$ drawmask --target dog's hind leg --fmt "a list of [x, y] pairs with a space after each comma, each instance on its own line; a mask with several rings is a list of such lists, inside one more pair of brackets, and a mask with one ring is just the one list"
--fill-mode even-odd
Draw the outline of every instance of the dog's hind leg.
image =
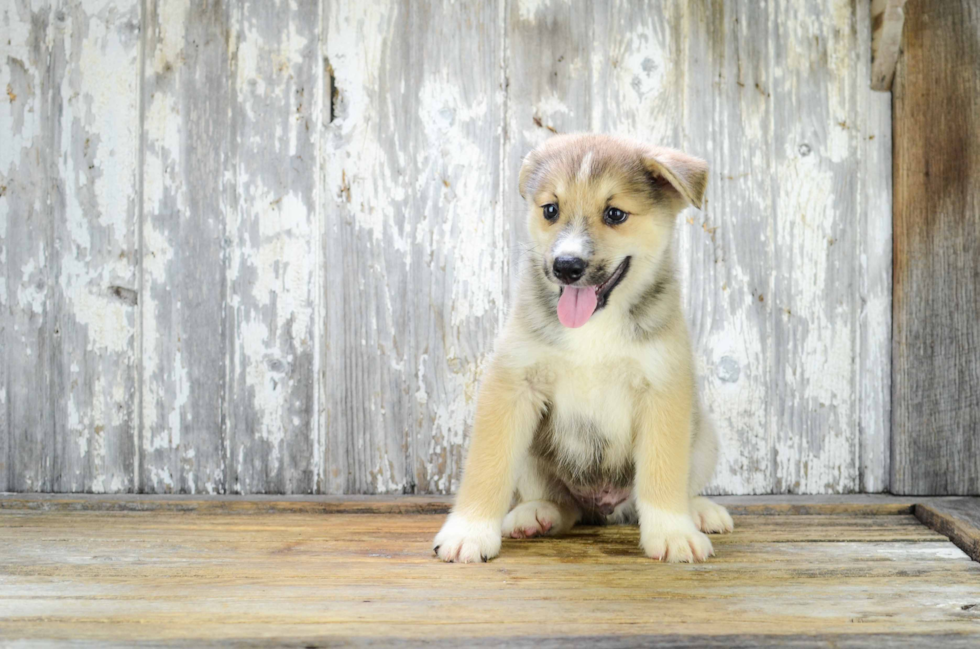
[[502, 527], [502, 536], [513, 538], [528, 538], [547, 535], [552, 536], [563, 534], [573, 527], [581, 518], [581, 509], [565, 494], [561, 494], [536, 458], [529, 456], [517, 480], [517, 504], [504, 519]]
[[725, 508], [704, 497], [699, 495], [712, 476], [717, 461], [718, 449], [717, 435], [711, 420], [704, 415], [699, 404], [695, 407], [691, 462], [690, 495], [690, 513], [699, 530], [705, 533], [733, 532], [733, 520]]

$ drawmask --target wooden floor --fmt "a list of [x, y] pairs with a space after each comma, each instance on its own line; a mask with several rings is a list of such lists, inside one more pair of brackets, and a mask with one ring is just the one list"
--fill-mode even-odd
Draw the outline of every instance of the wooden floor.
[[339, 646], [406, 644], [453, 646], [629, 646], [657, 641], [668, 646], [912, 646], [930, 642], [935, 647], [980, 646], [980, 565], [945, 537], [922, 524], [907, 501], [887, 498], [788, 502], [784, 499], [728, 499], [737, 524], [734, 534], [712, 537], [717, 556], [702, 565], [664, 565], [645, 558], [638, 549], [638, 531], [632, 527], [578, 528], [564, 540], [505, 540], [500, 558], [484, 565], [441, 564], [432, 558], [431, 541], [444, 515], [398, 511], [444, 511], [446, 501], [409, 499], [398, 502], [306, 500], [195, 501], [191, 499], [29, 499], [0, 495], [0, 644], [47, 645], [69, 640], [101, 646], [144, 644]]

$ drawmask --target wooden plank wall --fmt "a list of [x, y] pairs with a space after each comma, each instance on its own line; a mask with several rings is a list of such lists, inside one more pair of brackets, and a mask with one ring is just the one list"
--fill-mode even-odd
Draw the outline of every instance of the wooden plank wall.
[[894, 367], [893, 456], [892, 485], [897, 494], [980, 494], [980, 250], [980, 4], [966, 0], [934, 2], [908, 0], [903, 42], [894, 83], [895, 182]]
[[184, 0], [36, 0], [0, 7], [0, 86], [8, 90], [0, 105], [0, 358], [0, 490], [29, 491], [248, 493], [450, 493], [456, 488], [481, 371], [504, 318], [521, 257], [524, 225], [516, 183], [521, 156], [554, 132], [597, 129], [679, 147], [708, 159], [713, 171], [705, 211], [686, 211], [678, 221], [679, 261], [705, 402], [716, 419], [724, 447], [713, 493], [822, 493], [885, 490], [889, 478], [891, 233], [890, 96], [870, 91], [870, 20], [867, 0], [737, 2], [730, 0], [628, 2], [335, 0], [224, 3]]

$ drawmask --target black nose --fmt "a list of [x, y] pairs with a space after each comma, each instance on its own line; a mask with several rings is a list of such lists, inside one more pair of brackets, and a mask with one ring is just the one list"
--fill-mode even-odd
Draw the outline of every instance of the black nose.
[[567, 256], [563, 256], [555, 259], [553, 266], [553, 271], [556, 277], [561, 281], [567, 284], [573, 283], [582, 277], [588, 265], [586, 261], [580, 258]]

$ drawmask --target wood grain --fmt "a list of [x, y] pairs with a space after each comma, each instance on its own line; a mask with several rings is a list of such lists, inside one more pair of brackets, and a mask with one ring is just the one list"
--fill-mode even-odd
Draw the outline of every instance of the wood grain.
[[[571, 637], [553, 637], [529, 634], [518, 637], [499, 636], [409, 639], [397, 638], [399, 648], [455, 648], [461, 646], [481, 648], [495, 648], [504, 645], [521, 649], [631, 649], [638, 646], [654, 646], [675, 649], [728, 649], [735, 647], [742, 649], [770, 648], [791, 649], [846, 649], [913, 648], [931, 645], [952, 649], [972, 649], [977, 639], [971, 635], [939, 633], [933, 634], [900, 634], [880, 633], [842, 636], [837, 634], [779, 635], [756, 635], [747, 633], [738, 635], [712, 635], [646, 634], [615, 636], [579, 635]], [[343, 637], [326, 635], [305, 638], [301, 643], [276, 639], [277, 646], [305, 649], [310, 646], [381, 647], [390, 645], [390, 639], [383, 636]], [[236, 638], [232, 641], [195, 639], [195, 647], [267, 647], [268, 639]], [[124, 642], [99, 642], [100, 647], [167, 647], [184, 646], [180, 640], [162, 641], [137, 641]], [[76, 646], [68, 640], [67, 646]], [[61, 643], [50, 643], [57, 647]]]
[[322, 104], [318, 2], [311, 0], [296, 2], [258, 0], [236, 4], [226, 29], [232, 32], [236, 99], [231, 108], [233, 154], [226, 172], [235, 178], [234, 206], [226, 215], [227, 303], [228, 396], [227, 491], [231, 493], [313, 493], [321, 490], [323, 461], [315, 411], [317, 275], [317, 220], [318, 152]]
[[0, 480], [7, 490], [126, 492], [134, 488], [134, 451], [136, 367], [137, 200], [130, 190], [137, 182], [139, 115], [138, 103], [139, 1], [73, 3], [23, 2], [4, 8], [0, 58], [0, 88], [6, 89], [0, 104], [0, 262], [0, 310], [2, 405]]
[[915, 516], [926, 525], [947, 537], [976, 561], [980, 561], [980, 498], [951, 498], [949, 499], [936, 499], [929, 502], [917, 504], [915, 508]]
[[[847, 3], [834, 3], [829, 12], [814, 3], [778, 2], [772, 23], [773, 77], [761, 90], [772, 95], [774, 167], [771, 294], [767, 297], [772, 334], [768, 339], [771, 363], [769, 390], [770, 430], [773, 439], [774, 491], [815, 492], [858, 490], [862, 483], [860, 455], [862, 433], [884, 446], [884, 416], [862, 421], [863, 411], [855, 388], [867, 379], [858, 371], [886, 361], [882, 355], [860, 362], [861, 326], [875, 326], [860, 317], [865, 298], [857, 288], [863, 283], [861, 259], [871, 259], [879, 272], [888, 266], [879, 262], [886, 252], [879, 241], [862, 239], [860, 229], [852, 227], [854, 211], [864, 204], [862, 183], [878, 177], [860, 179], [862, 142], [883, 137], [879, 122], [868, 123], [868, 107], [888, 100], [867, 90], [867, 72], [868, 30], [858, 30], [858, 13], [847, 10]], [[885, 488], [880, 470], [862, 481]], [[887, 186], [875, 187], [879, 194], [887, 193]]]
[[[386, 514], [448, 513], [453, 501], [452, 496], [409, 496], [255, 496], [101, 494], [97, 495], [28, 493], [24, 494], [0, 494], [0, 509], [20, 509], [50, 511], [170, 511], [212, 513], [305, 513], [310, 514], [363, 513]], [[930, 503], [934, 500], [873, 494], [853, 495], [832, 495], [808, 496], [721, 496], [713, 499], [737, 515], [838, 515], [881, 516], [912, 514], [918, 505]]]
[[326, 492], [386, 493], [454, 492], [467, 433], [472, 420], [477, 381], [503, 317], [508, 264], [507, 227], [500, 205], [502, 93], [499, 4], [446, 2], [327, 3], [324, 18], [325, 65], [334, 82], [333, 118], [323, 133], [323, 261], [324, 311], [321, 424], [326, 436]]
[[980, 166], [980, 44], [980, 8], [975, 3], [958, 1], [935, 3], [912, 0], [907, 4], [903, 48], [894, 83], [895, 195], [892, 455], [892, 489], [897, 493], [970, 495], [980, 493], [980, 322], [975, 315], [980, 311]]
[[102, 0], [73, 4], [38, 0], [0, 13], [11, 38], [1, 43], [0, 148], [0, 354], [0, 487], [21, 491], [93, 491], [165, 493], [453, 493], [458, 479], [481, 373], [503, 320], [527, 240], [516, 176], [524, 153], [555, 132], [597, 129], [682, 148], [707, 159], [712, 170], [705, 211], [687, 211], [678, 219], [678, 259], [704, 400], [722, 436], [722, 454], [712, 493], [832, 493], [887, 490], [889, 475], [891, 235], [890, 108], [887, 96], [870, 92], [870, 0], [738, 2], [734, 0], [558, 3], [517, 0], [473, 4], [439, 0], [318, 0], [230, 3], [181, 0]]
[[737, 516], [735, 533], [713, 537], [718, 556], [698, 566], [666, 565], [642, 558], [636, 527], [578, 528], [565, 539], [505, 541], [501, 557], [485, 565], [444, 565], [431, 558], [430, 538], [442, 521], [442, 516], [210, 514], [170, 512], [51, 512], [2, 510], [0, 572], [0, 632], [7, 641], [42, 641], [244, 643], [257, 639], [287, 644], [322, 640], [328, 644], [492, 638], [507, 643], [529, 637], [549, 638], [563, 646], [588, 636], [665, 638], [682, 646], [698, 637], [718, 635], [746, 638], [742, 646], [763, 646], [783, 637], [848, 647], [885, 634], [899, 645], [911, 636], [938, 634], [976, 642], [976, 604], [980, 599], [980, 565], [910, 516]]
[[237, 205], [233, 166], [235, 140], [231, 106], [235, 101], [228, 10], [220, 2], [153, 1], [146, 4], [143, 87], [142, 246], [140, 492], [226, 492], [228, 435], [226, 404], [228, 395], [226, 227], [225, 218]]
[[901, 39], [904, 22], [904, 7], [906, 0], [871, 0], [872, 50], [871, 89], [881, 91], [891, 90], [896, 64], [900, 53]]

